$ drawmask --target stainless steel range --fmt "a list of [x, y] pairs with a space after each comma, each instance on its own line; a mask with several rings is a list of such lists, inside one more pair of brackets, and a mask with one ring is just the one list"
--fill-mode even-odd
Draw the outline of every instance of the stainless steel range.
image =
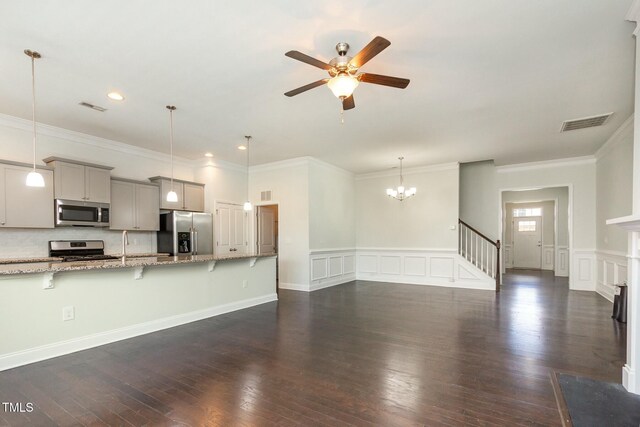
[[62, 257], [64, 262], [83, 261], [101, 260], [118, 259], [118, 257], [104, 254], [104, 241], [100, 240], [59, 240], [55, 241], [49, 241], [49, 257]]

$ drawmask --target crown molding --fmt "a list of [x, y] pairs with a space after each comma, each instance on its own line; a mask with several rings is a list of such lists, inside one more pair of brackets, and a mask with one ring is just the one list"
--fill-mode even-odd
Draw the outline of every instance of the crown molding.
[[[441, 164], [422, 166], [410, 168], [403, 168], [403, 176], [439, 171], [459, 169], [459, 162], [450, 162]], [[385, 177], [399, 176], [399, 169], [394, 168], [387, 170], [355, 175], [355, 180], [364, 180]]]
[[[49, 125], [38, 122], [37, 124], [38, 134], [48, 136], [86, 145], [93, 147], [140, 157], [157, 160], [163, 162], [169, 162], [171, 157], [170, 155], [120, 142]], [[33, 126], [32, 121], [4, 114], [0, 114], [0, 126], [31, 132]], [[196, 162], [192, 160], [181, 157], [174, 156], [174, 163], [184, 166], [192, 168], [196, 166]]]
[[251, 165], [249, 169], [250, 173], [264, 172], [269, 171], [285, 169], [293, 167], [302, 166], [308, 166], [312, 157], [307, 156], [305, 157], [300, 157], [279, 161], [252, 166]]
[[346, 175], [350, 177], [354, 177], [355, 175], [353, 172], [343, 169], [337, 166], [319, 159], [314, 157], [305, 157], [309, 162], [317, 165], [331, 170], [334, 172]]
[[640, 32], [640, 26], [638, 25], [640, 22], [640, 0], [634, 0], [629, 9], [625, 17], [626, 21], [636, 22], [636, 27], [633, 33], [637, 37]]
[[624, 141], [627, 134], [630, 134], [633, 142], [633, 133], [634, 115], [632, 114], [611, 136], [596, 152], [594, 156], [598, 160], [603, 157], [611, 151], [618, 145]]
[[546, 161], [533, 162], [499, 166], [497, 165], [495, 169], [497, 173], [502, 173], [519, 172], [529, 170], [535, 170], [558, 167], [574, 166], [590, 164], [595, 164], [596, 160], [595, 156], [589, 155], [590, 156], [585, 156], [550, 160]]
[[211, 167], [226, 170], [238, 172], [245, 174], [248, 172], [246, 166], [241, 165], [234, 163], [218, 159], [205, 159], [203, 160], [199, 160], [193, 161], [196, 163], [195, 168], [207, 168]]

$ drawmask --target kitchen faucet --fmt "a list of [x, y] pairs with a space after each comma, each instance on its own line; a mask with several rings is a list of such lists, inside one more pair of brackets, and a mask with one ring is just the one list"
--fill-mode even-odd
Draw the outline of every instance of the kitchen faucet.
[[124, 262], [126, 258], [126, 246], [129, 244], [128, 239], [128, 234], [127, 230], [123, 230], [122, 237], [122, 261]]

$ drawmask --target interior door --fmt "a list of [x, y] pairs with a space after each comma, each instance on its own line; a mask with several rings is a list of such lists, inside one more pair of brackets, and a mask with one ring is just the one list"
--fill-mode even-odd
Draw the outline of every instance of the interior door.
[[246, 220], [247, 216], [241, 205], [226, 203], [216, 203], [215, 238], [216, 241], [215, 250], [216, 255], [235, 254], [247, 253], [247, 233]]
[[269, 207], [257, 206], [258, 240], [257, 244], [258, 250], [258, 254], [276, 253], [275, 228], [275, 223], [276, 219], [274, 210]]
[[513, 223], [513, 266], [516, 268], [528, 268], [541, 269], [541, 217], [516, 217]]

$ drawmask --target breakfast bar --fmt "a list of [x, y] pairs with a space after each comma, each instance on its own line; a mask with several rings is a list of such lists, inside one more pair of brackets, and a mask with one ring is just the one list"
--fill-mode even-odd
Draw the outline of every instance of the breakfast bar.
[[[134, 256], [112, 260], [68, 262], [44, 258], [39, 262], [0, 263], [0, 286], [3, 296], [0, 300], [0, 371], [9, 368], [144, 334], [276, 300], [276, 255], [244, 255]], [[29, 329], [17, 334], [13, 327], [18, 324], [30, 324]]]

